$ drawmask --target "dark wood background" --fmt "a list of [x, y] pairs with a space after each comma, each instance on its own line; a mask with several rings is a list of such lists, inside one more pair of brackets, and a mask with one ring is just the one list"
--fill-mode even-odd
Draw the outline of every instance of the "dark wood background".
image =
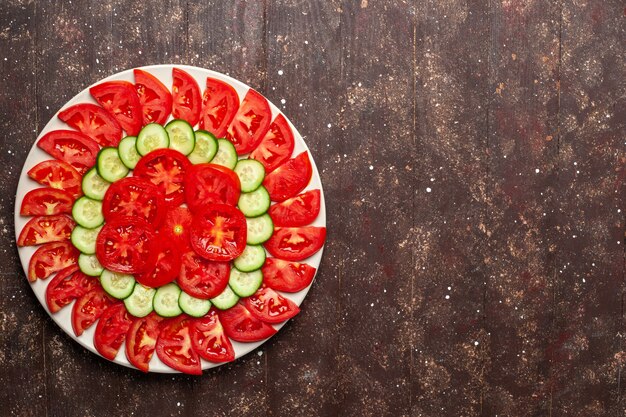
[[[626, 412], [624, 367], [625, 215], [626, 137], [624, 27], [626, 12], [623, 1], [549, 0], [306, 1], [78, 0], [1, 0], [0, 7], [0, 238], [2, 257], [0, 281], [0, 414], [26, 416], [268, 415], [443, 416], [623, 416]], [[65, 101], [90, 84], [120, 70], [155, 63], [189, 64], [225, 72], [257, 89], [284, 110], [305, 138], [320, 169], [326, 195], [329, 236], [320, 272], [299, 316], [260, 349], [239, 360], [199, 377], [148, 375], [107, 362], [79, 346], [50, 320], [32, 293], [18, 262], [12, 218], [18, 175], [37, 134]]]

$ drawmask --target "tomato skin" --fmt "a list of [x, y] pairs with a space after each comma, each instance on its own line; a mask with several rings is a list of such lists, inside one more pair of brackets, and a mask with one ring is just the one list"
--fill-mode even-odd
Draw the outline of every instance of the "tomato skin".
[[75, 197], [82, 196], [82, 191], [81, 184], [82, 178], [80, 174], [67, 162], [56, 160], [50, 160], [39, 163], [28, 171], [28, 176], [32, 179], [40, 184], [48, 186], [55, 189], [65, 190]]
[[251, 88], [244, 98], [244, 99], [228, 129], [226, 136], [234, 145], [236, 150], [239, 155], [249, 153], [255, 149], [266, 134], [269, 128], [271, 121], [271, 110], [268, 102], [263, 96]]
[[239, 108], [239, 98], [237, 93], [231, 85], [211, 77], [207, 77], [206, 84], [206, 88], [203, 94], [202, 107], [202, 112], [199, 127], [210, 132], [219, 138], [224, 137], [228, 128]]
[[191, 212], [187, 207], [182, 206], [169, 209], [165, 215], [164, 220], [158, 231], [159, 234], [164, 237], [173, 241], [182, 249], [181, 252], [185, 252], [191, 249], [189, 235], [191, 226], [193, 219]]
[[197, 298], [206, 299], [214, 298], [224, 290], [228, 284], [230, 269], [230, 263], [211, 261], [204, 258], [192, 251], [190, 251], [182, 255], [182, 264], [178, 278], [178, 283], [182, 290]]
[[270, 239], [264, 245], [271, 255], [277, 258], [289, 261], [300, 261], [307, 258], [320, 250], [324, 243], [326, 235], [326, 227], [305, 226], [307, 227], [283, 227], [275, 228], [274, 232]]
[[58, 118], [73, 128], [88, 136], [103, 147], [108, 146], [117, 146], [122, 138], [122, 128], [115, 118], [114, 118], [104, 109], [97, 105], [89, 103], [80, 103], [67, 108], [59, 113]]
[[99, 353], [104, 357], [110, 360], [114, 360], [125, 339], [128, 330], [132, 323], [131, 317], [127, 311], [123, 302], [118, 302], [109, 307], [103, 312], [98, 321], [94, 337], [94, 346]]
[[101, 287], [98, 282], [95, 288], [78, 298], [72, 309], [72, 325], [75, 335], [79, 336], [95, 322], [104, 312], [108, 307], [118, 302], [107, 294]]
[[195, 79], [185, 71], [174, 67], [172, 71], [173, 78], [172, 97], [173, 97], [172, 114], [175, 118], [186, 120], [191, 126], [195, 126], [199, 122], [202, 105], [200, 89]]
[[194, 350], [203, 358], [211, 362], [218, 363], [229, 362], [235, 359], [234, 349], [230, 340], [225, 333], [215, 309], [212, 308], [206, 316], [192, 320], [192, 328], [191, 339]]
[[142, 318], [133, 318], [133, 321], [126, 334], [126, 344], [125, 348], [126, 356], [130, 363], [143, 372], [149, 372], [149, 363], [155, 350], [157, 340], [160, 330], [160, 324], [163, 319], [153, 312], [149, 315]]
[[295, 146], [294, 137], [293, 133], [287, 121], [283, 115], [279, 114], [274, 120], [270, 126], [268, 131], [254, 151], [250, 154], [250, 158], [256, 159], [264, 165], [267, 173], [270, 173], [280, 165], [289, 159]]
[[227, 168], [214, 164], [198, 164], [190, 167], [187, 171], [185, 178], [185, 193], [186, 201], [191, 211], [195, 213], [204, 209], [207, 204], [227, 204], [233, 206], [237, 205], [241, 191], [240, 181], [235, 173]]
[[34, 282], [38, 279], [47, 279], [51, 274], [76, 264], [79, 253], [77, 249], [69, 242], [51, 242], [43, 245], [36, 250], [32, 256], [29, 263], [28, 278], [30, 282]]
[[73, 204], [75, 200], [71, 193], [61, 190], [50, 188], [38, 188], [30, 191], [23, 197], [20, 213], [23, 216], [52, 215], [63, 214], [67, 214], [71, 213]]
[[225, 204], [209, 204], [201, 211], [197, 213], [193, 221], [190, 236], [191, 245], [195, 252], [206, 259], [214, 261], [227, 261], [232, 260], [241, 254], [246, 246], [247, 232], [246, 221], [244, 216], [239, 210], [232, 206]]
[[320, 205], [321, 193], [319, 189], [308, 191], [286, 200], [278, 204], [272, 205], [268, 211], [276, 227], [295, 227], [308, 225], [316, 219], [320, 211]]
[[140, 177], [127, 177], [113, 183], [106, 191], [103, 201], [102, 209], [105, 220], [109, 221], [115, 217], [124, 216], [139, 217], [156, 227], [161, 224], [166, 211], [165, 202], [165, 198], [161, 189], [147, 180]]
[[233, 308], [223, 311], [218, 311], [219, 318], [224, 328], [225, 333], [233, 340], [241, 342], [254, 342], [263, 340], [273, 335], [277, 332], [272, 326], [258, 319], [246, 308], [244, 304], [240, 301]]
[[305, 151], [294, 158], [289, 160], [278, 167], [265, 178], [263, 184], [269, 193], [272, 201], [281, 202], [295, 196], [303, 190], [309, 184], [312, 174], [312, 167], [308, 156], [308, 152]]
[[316, 269], [308, 264], [287, 261], [276, 258], [267, 258], [262, 268], [263, 278], [263, 283], [275, 290], [292, 293], [298, 292], [308, 287], [311, 283], [315, 275]]
[[172, 108], [172, 97], [168, 88], [159, 80], [151, 74], [140, 69], [134, 69], [135, 85], [135, 89], [142, 107], [143, 121], [144, 126], [150, 123], [156, 123], [164, 125], [170, 115]]
[[299, 308], [295, 303], [279, 294], [269, 287], [261, 287], [256, 293], [251, 296], [246, 298], [244, 302], [246, 307], [253, 316], [264, 322], [274, 324], [279, 323], [292, 318], [300, 312]]
[[167, 207], [176, 207], [183, 203], [185, 197], [184, 182], [186, 172], [191, 166], [191, 164], [186, 156], [176, 150], [170, 149], [157, 149], [142, 157], [137, 164], [134, 171], [134, 175], [146, 179], [161, 189], [164, 194]]
[[162, 286], [175, 280], [179, 274], [181, 267], [181, 251], [175, 241], [162, 236], [158, 236], [155, 245], [155, 250], [158, 251], [156, 263], [151, 269], [146, 272], [135, 274], [135, 279], [144, 286], [155, 288]]
[[52, 216], [41, 216], [33, 217], [24, 227], [21, 232], [17, 241], [17, 246], [31, 246], [45, 243], [54, 242], [66, 241], [70, 239], [71, 232], [75, 226], [75, 222], [69, 217], [65, 215], [54, 215]]
[[191, 327], [192, 321], [190, 317], [184, 314], [174, 318], [165, 320], [161, 325], [161, 329], [156, 344], [156, 349], [157, 355], [162, 362], [174, 369], [187, 374], [198, 375], [202, 375], [201, 363], [199, 355], [193, 348], [191, 338]]
[[80, 271], [78, 271], [78, 267], [74, 265], [58, 272], [48, 285], [46, 289], [46, 303], [50, 312], [55, 313], [59, 311], [64, 307], [70, 304], [73, 300], [78, 298], [95, 288], [98, 284], [97, 279], [86, 275]]
[[97, 143], [87, 136], [79, 132], [68, 130], [55, 130], [46, 134], [37, 142], [37, 146], [58, 160], [66, 162], [74, 168], [82, 175], [95, 164], [97, 155], [100, 149]]
[[136, 136], [139, 132], [142, 126], [142, 109], [140, 101], [133, 84], [127, 81], [107, 81], [90, 88], [90, 93], [97, 102], [117, 120], [120, 125], [128, 135]]

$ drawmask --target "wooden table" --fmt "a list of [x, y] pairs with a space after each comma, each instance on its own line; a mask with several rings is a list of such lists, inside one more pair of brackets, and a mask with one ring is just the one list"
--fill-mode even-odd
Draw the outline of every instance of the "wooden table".
[[[1, 242], [3, 253], [0, 290], [0, 415], [39, 416], [283, 415], [426, 416], [622, 416], [626, 411], [624, 396], [624, 297], [625, 285], [624, 218], [625, 137], [624, 4], [619, 0], [389, 1], [81, 1], [3, 0], [0, 9]], [[30, 290], [18, 261], [12, 220], [18, 175], [38, 132], [68, 99], [97, 80], [124, 69], [155, 63], [191, 64], [224, 72], [253, 86], [281, 107], [304, 136], [320, 169], [327, 200], [329, 238], [319, 274], [300, 315], [260, 349], [233, 363], [196, 377], [143, 374], [105, 361], [79, 346], [51, 321]]]

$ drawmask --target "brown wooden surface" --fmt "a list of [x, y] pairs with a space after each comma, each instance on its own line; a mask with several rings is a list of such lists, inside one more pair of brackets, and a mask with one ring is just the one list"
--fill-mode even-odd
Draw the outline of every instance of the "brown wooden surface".
[[[626, 412], [623, 366], [626, 360], [624, 341], [625, 122], [624, 7], [621, 1], [550, 0], [304, 1], [57, 1], [3, 0], [0, 5], [0, 238], [3, 260], [0, 270], [0, 415], [38, 416], [191, 415], [623, 416]], [[300, 315], [257, 351], [198, 378], [140, 373], [108, 362], [80, 347], [50, 320], [31, 291], [18, 262], [12, 218], [18, 175], [38, 132], [67, 100], [91, 83], [120, 70], [155, 63], [191, 64], [223, 72], [255, 87], [282, 109], [304, 136], [320, 170], [326, 196], [329, 237], [318, 276]]]

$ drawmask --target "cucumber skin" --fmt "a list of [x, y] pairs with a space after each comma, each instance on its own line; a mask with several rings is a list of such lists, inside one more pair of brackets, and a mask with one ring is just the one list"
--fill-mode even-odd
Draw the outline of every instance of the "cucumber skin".
[[[120, 156], [117, 148], [111, 147], [105, 147], [100, 150], [97, 156], [96, 161], [96, 168], [98, 175], [106, 181], [112, 183], [127, 176], [129, 172], [129, 170], [123, 162]], [[117, 157], [120, 161], [122, 166], [126, 170], [122, 176], [109, 176], [101, 167], [101, 161], [105, 156], [106, 153], [110, 153], [115, 150]]]
[[[150, 152], [159, 149], [168, 148], [170, 143], [169, 135], [168, 134], [164, 127], [159, 124], [155, 123], [150, 123], [142, 128], [137, 137], [135, 145], [137, 151], [140, 156], [144, 156]], [[161, 144], [157, 147], [152, 149], [147, 149], [143, 144], [143, 138], [142, 133], [145, 129], [150, 128], [155, 128], [157, 127], [161, 129], [160, 133], [164, 133], [168, 143]]]
[[[179, 298], [182, 291], [176, 284], [170, 283], [158, 288], [153, 299], [153, 309], [159, 316], [168, 318], [171, 317], [175, 317], [183, 313], [183, 312], [178, 303]], [[173, 292], [177, 290], [177, 294], [175, 307], [172, 307], [171, 311], [166, 311], [167, 307], [162, 306], [160, 301], [164, 293], [169, 292]]]
[[[187, 156], [192, 153], [195, 147], [196, 140], [195, 135], [193, 128], [187, 121], [180, 119], [176, 119], [169, 122], [165, 127], [166, 132], [168, 133], [169, 141], [168, 148], [178, 151], [184, 155]], [[191, 146], [189, 147], [181, 148], [174, 144], [170, 130], [174, 127], [181, 124], [185, 125], [191, 135]]]
[[252, 218], [246, 218], [247, 222], [252, 221], [259, 221], [263, 220], [271, 225], [271, 230], [267, 229], [269, 233], [259, 236], [255, 236], [251, 237], [251, 235], [248, 231], [247, 236], [247, 244], [252, 245], [259, 245], [269, 240], [273, 233], [274, 229], [273, 221], [269, 215], [266, 213], [258, 217]]
[[186, 298], [195, 299], [195, 298], [183, 291], [180, 295], [178, 301], [179, 306], [182, 311], [186, 314], [192, 317], [200, 318], [207, 314], [210, 309], [212, 304], [209, 300], [197, 299], [203, 302], [204, 306], [203, 310], [197, 310], [192, 308], [188, 306]]
[[[130, 296], [124, 299], [124, 303], [129, 313], [134, 316], [139, 318], [144, 317], [150, 314], [154, 310], [153, 306], [153, 302], [156, 292], [156, 290], [152, 288], [144, 287], [137, 282]], [[148, 308], [144, 310], [140, 310], [131, 304], [133, 300], [133, 297], [137, 291], [141, 291], [145, 288], [151, 295], [151, 297], [148, 304]]]

